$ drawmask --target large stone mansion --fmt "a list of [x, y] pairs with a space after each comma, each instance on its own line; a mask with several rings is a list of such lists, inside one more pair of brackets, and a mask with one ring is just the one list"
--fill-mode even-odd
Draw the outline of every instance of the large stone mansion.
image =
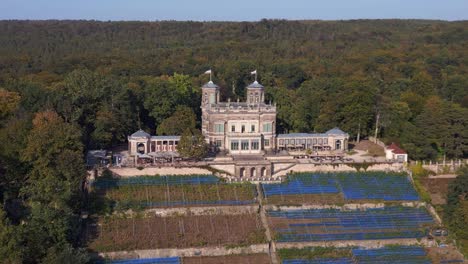
[[[269, 103], [265, 103], [264, 88], [257, 80], [246, 87], [246, 102], [233, 102], [229, 100], [225, 102], [220, 102], [220, 90], [218, 85], [210, 81], [201, 87], [202, 91], [202, 132], [207, 142], [214, 149], [234, 155], [262, 154], [269, 151], [290, 150], [302, 150], [321, 151], [325, 150], [342, 151], [347, 150], [349, 135], [336, 127], [324, 133], [308, 133], [276, 134], [276, 116], [277, 112], [276, 105]], [[143, 130], [139, 130], [128, 137], [128, 149], [130, 155], [156, 155], [162, 152], [176, 152], [180, 136], [152, 136]]]

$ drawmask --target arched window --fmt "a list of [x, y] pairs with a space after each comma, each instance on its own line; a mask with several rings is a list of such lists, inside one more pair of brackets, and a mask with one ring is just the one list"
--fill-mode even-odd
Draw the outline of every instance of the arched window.
[[266, 175], [266, 169], [267, 168], [263, 167], [261, 169], [261, 177], [265, 177]]
[[256, 173], [256, 168], [254, 167], [252, 167], [250, 171], [250, 176], [252, 177], [256, 177], [257, 176]]
[[144, 154], [145, 152], [145, 144], [143, 143], [139, 143], [137, 146], [137, 152], [141, 154]]
[[241, 167], [243, 168], [240, 168], [240, 176], [241, 178], [245, 176], [245, 168]]

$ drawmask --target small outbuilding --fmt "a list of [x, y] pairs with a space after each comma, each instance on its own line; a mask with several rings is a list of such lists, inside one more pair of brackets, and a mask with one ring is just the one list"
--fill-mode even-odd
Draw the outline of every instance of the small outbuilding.
[[407, 152], [400, 148], [397, 144], [393, 143], [385, 147], [385, 149], [386, 159], [390, 161], [395, 161], [403, 163], [408, 161], [408, 156]]

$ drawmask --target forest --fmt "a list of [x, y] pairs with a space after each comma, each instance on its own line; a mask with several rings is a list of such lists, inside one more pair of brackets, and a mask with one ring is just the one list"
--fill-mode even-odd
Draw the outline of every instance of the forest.
[[0, 215], [0, 257], [8, 263], [63, 263], [64, 259], [76, 258], [74, 263], [86, 263], [88, 257], [80, 248], [81, 211], [85, 208], [82, 187], [84, 172], [84, 153], [89, 149], [108, 148], [125, 143], [127, 136], [141, 128], [153, 134], [182, 134], [185, 130], [198, 128], [200, 124], [200, 88], [209, 78], [202, 73], [209, 69], [214, 70], [213, 81], [221, 86], [223, 100], [243, 100], [246, 86], [254, 80], [249, 73], [257, 68], [259, 81], [265, 86], [267, 99], [278, 106], [277, 132], [323, 132], [336, 126], [349, 133], [353, 141], [376, 135], [386, 143], [397, 142], [406, 150], [411, 160], [459, 159], [468, 157], [468, 21], [402, 20], [303, 21], [263, 20], [256, 22], [116, 22], [50, 20], [46, 21], [0, 21], [0, 193], [2, 208]]

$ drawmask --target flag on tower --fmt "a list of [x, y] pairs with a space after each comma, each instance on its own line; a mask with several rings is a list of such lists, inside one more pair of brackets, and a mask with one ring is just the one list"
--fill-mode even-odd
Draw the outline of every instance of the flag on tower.
[[203, 74], [209, 74], [210, 76], [210, 82], [212, 82], [212, 70], [210, 69], [208, 70]]
[[251, 75], [255, 75], [255, 82], [257, 82], [257, 70], [255, 70], [251, 72]]

